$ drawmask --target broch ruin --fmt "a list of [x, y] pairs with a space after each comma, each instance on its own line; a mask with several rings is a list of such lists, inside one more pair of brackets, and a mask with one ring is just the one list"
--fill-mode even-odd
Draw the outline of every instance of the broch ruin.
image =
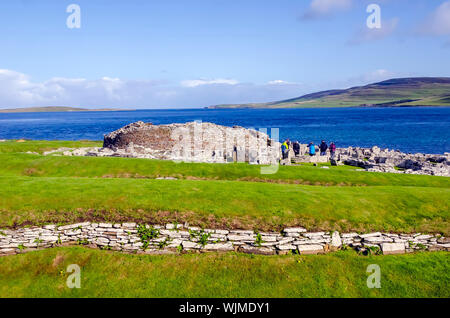
[[329, 162], [333, 165], [349, 165], [359, 167], [371, 172], [381, 172], [450, 176], [450, 153], [440, 154], [410, 154], [401, 152], [397, 150], [381, 149], [375, 146], [371, 148], [352, 147], [336, 149], [335, 158], [331, 159], [329, 153], [325, 156], [320, 156], [318, 150], [316, 156], [309, 156], [306, 144], [300, 144], [300, 153], [296, 156], [291, 148], [287, 159], [281, 159], [281, 143], [277, 141], [277, 137], [272, 138], [264, 131], [259, 131], [236, 126], [228, 127], [211, 123], [191, 122], [183, 124], [155, 125], [140, 121], [128, 125], [108, 134], [104, 138], [103, 148], [88, 148], [72, 149], [62, 148], [44, 153], [48, 155], [60, 153], [69, 156], [80, 156], [125, 157], [170, 160], [188, 162], [222, 163], [245, 162], [252, 164], [269, 165], [279, 164], [286, 165], [305, 163], [322, 163]]
[[263, 132], [236, 126], [232, 127], [221, 126], [210, 123], [192, 122], [184, 124], [154, 125], [150, 123], [136, 122], [105, 135], [103, 148], [98, 151], [111, 155], [170, 160], [176, 160], [190, 162], [214, 162], [218, 163], [235, 162], [246, 162], [258, 164], [274, 164], [278, 162], [281, 145]]

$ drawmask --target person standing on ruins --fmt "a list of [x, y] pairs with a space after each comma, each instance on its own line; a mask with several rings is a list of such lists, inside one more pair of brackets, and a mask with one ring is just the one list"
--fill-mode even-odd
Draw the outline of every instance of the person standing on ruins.
[[328, 148], [328, 146], [324, 140], [323, 139], [319, 147], [320, 151], [320, 155], [323, 156], [327, 155], [326, 154], [326, 152]]
[[314, 143], [312, 142], [310, 142], [308, 146], [309, 150], [309, 155], [311, 156], [315, 156], [316, 152]]
[[334, 160], [335, 156], [336, 148], [336, 146], [334, 142], [331, 142], [329, 147], [330, 153], [330, 159], [333, 160]]

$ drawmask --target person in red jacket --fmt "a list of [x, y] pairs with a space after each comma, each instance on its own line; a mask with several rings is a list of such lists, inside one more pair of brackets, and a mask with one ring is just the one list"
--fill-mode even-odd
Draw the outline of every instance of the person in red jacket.
[[334, 159], [336, 150], [336, 146], [334, 142], [331, 142], [329, 146], [330, 156], [331, 159]]

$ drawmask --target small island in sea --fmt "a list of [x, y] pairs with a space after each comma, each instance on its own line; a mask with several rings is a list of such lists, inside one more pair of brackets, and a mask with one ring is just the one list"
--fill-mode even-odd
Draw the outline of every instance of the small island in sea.
[[0, 113], [17, 113], [40, 112], [77, 112], [92, 111], [90, 112], [97, 111], [120, 111], [124, 109], [103, 108], [97, 109], [75, 108], [76, 107], [54, 106], [47, 106], [45, 107], [32, 107], [20, 108], [4, 109], [0, 109]]

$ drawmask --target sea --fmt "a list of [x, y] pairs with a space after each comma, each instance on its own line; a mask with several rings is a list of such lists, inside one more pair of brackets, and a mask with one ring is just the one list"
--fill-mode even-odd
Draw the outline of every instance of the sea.
[[346, 147], [351, 146], [368, 147], [377, 146], [412, 153], [427, 153], [440, 154], [450, 151], [450, 107], [382, 107], [378, 108], [333, 108], [299, 109], [187, 109], [81, 112], [15, 113], [0, 113], [0, 139], [62, 140], [103, 140], [104, 135], [132, 122], [141, 121], [157, 124], [182, 123], [193, 121], [209, 122], [229, 126], [239, 126], [256, 129], [267, 129], [270, 135], [271, 129], [278, 130], [280, 141], [288, 138], [292, 141], [319, 143], [323, 140], [336, 143], [337, 147]]

